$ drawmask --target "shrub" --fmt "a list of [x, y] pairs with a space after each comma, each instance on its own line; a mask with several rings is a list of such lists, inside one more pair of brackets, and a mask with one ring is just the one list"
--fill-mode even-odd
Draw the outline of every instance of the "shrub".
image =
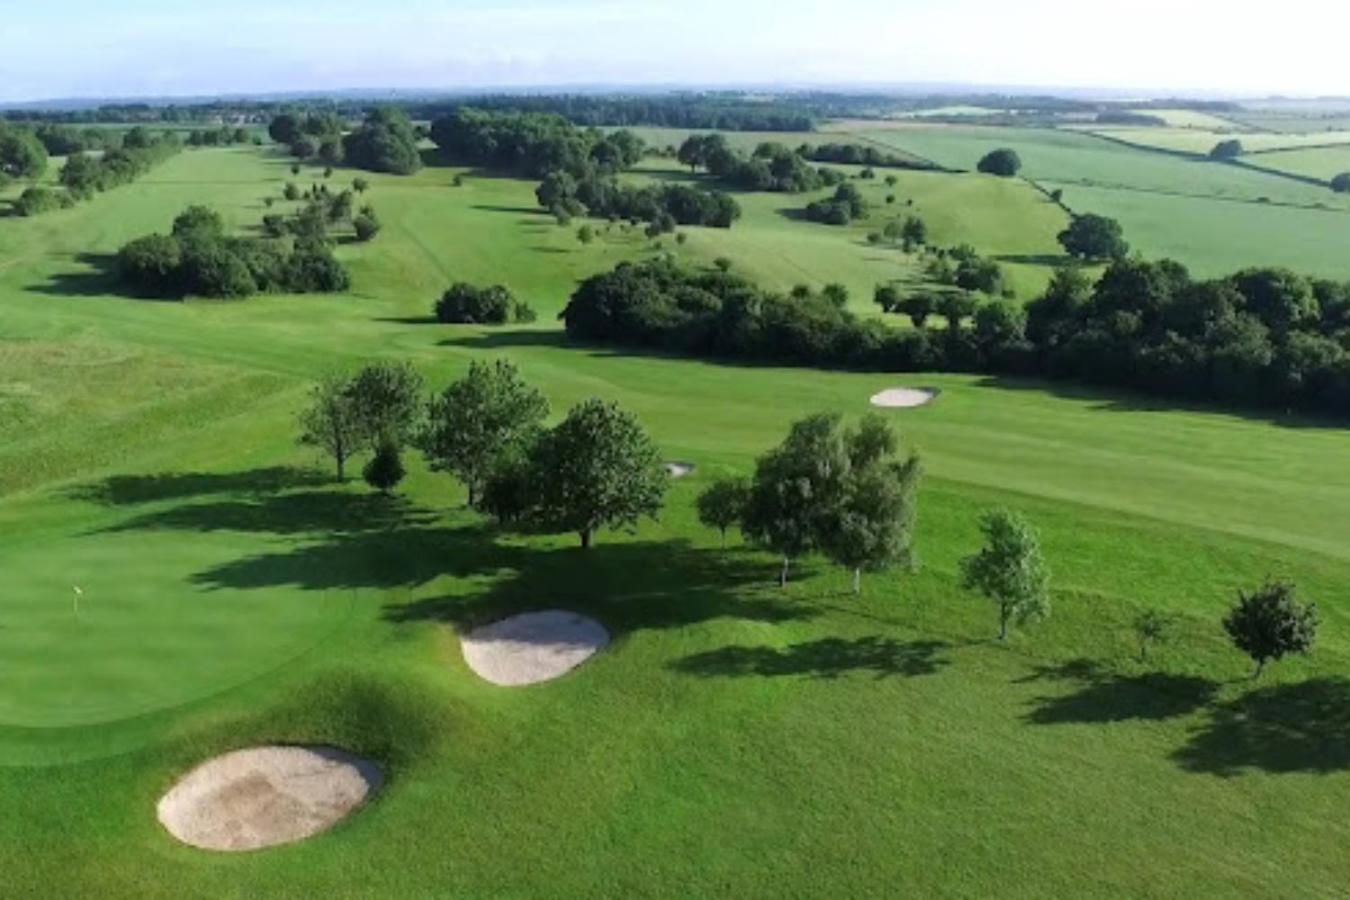
[[481, 288], [460, 281], [446, 291], [435, 306], [435, 316], [439, 322], [455, 324], [483, 324], [498, 325], [510, 322], [533, 322], [536, 314], [529, 305], [517, 299], [509, 289], [500, 285]]
[[1020, 158], [1016, 152], [1007, 148], [1000, 148], [989, 153], [980, 160], [977, 167], [979, 172], [1004, 177], [1012, 177], [1018, 174], [1022, 166]]

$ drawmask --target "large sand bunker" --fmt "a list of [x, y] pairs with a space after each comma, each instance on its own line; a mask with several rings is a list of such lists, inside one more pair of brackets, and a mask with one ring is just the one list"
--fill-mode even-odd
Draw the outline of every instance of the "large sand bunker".
[[252, 850], [298, 841], [328, 829], [361, 805], [383, 782], [375, 764], [330, 747], [266, 746], [231, 752], [212, 759], [192, 770], [159, 800], [157, 810], [160, 823], [181, 842], [204, 849], [226, 851]]
[[576, 613], [554, 610], [517, 615], [476, 629], [462, 639], [462, 650], [465, 661], [474, 672], [491, 683], [504, 686], [522, 686], [555, 679], [580, 665], [609, 643], [609, 634], [598, 622]]
[[938, 392], [932, 389], [924, 388], [893, 388], [882, 391], [871, 398], [871, 404], [876, 407], [887, 408], [913, 408], [925, 405], [933, 401], [936, 397]]

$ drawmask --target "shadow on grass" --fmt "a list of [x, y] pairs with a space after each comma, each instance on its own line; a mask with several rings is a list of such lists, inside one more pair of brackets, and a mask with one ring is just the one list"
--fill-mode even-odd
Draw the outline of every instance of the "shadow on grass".
[[552, 218], [551, 214], [541, 208], [533, 207], [487, 204], [471, 204], [469, 208], [479, 211], [494, 212], [525, 215], [535, 218]]
[[669, 668], [681, 673], [707, 677], [781, 676], [806, 675], [821, 678], [836, 678], [852, 672], [871, 672], [879, 679], [892, 676], [913, 677], [933, 674], [951, 663], [941, 655], [950, 645], [939, 641], [904, 642], [878, 636], [855, 639], [828, 638], [796, 644], [786, 648], [731, 646], [683, 658], [672, 663]]
[[1185, 770], [1233, 778], [1251, 769], [1278, 774], [1299, 772], [1325, 774], [1350, 770], [1350, 678], [1318, 678], [1302, 682], [1255, 689], [1238, 698], [1218, 705], [1211, 711], [1209, 722], [1191, 734], [1188, 743], [1172, 755], [1174, 760]]
[[1051, 267], [1062, 267], [1075, 263], [1074, 258], [1064, 254], [1000, 254], [993, 257], [997, 262], [1013, 264], [1020, 264]]
[[51, 274], [45, 283], [28, 285], [24, 289], [37, 293], [58, 296], [95, 296], [118, 295], [150, 300], [167, 300], [172, 298], [150, 295], [140, 296], [130, 293], [120, 277], [116, 256], [112, 254], [81, 253], [73, 256], [73, 262], [86, 267], [82, 270]]
[[1082, 659], [1060, 665], [1040, 667], [1019, 682], [1055, 681], [1076, 683], [1077, 689], [1065, 695], [1038, 698], [1036, 707], [1026, 715], [1027, 721], [1036, 724], [1100, 724], [1138, 720], [1157, 721], [1188, 715], [1209, 704], [1218, 690], [1218, 684], [1204, 678], [1157, 673], [1122, 675], [1104, 669], [1093, 661]]
[[267, 467], [230, 473], [161, 473], [146, 475], [118, 475], [104, 480], [75, 487], [68, 494], [73, 499], [110, 505], [128, 505], [222, 494], [273, 494], [282, 490], [330, 484], [333, 478], [313, 470], [290, 467]]
[[310, 533], [348, 533], [378, 531], [407, 526], [428, 524], [435, 520], [435, 513], [414, 507], [402, 498], [375, 493], [354, 493], [336, 490], [281, 493], [247, 499], [186, 504], [136, 517], [105, 530], [115, 532], [142, 530], [176, 530], [206, 533], [220, 531], [254, 532], [288, 535]]
[[1346, 420], [1312, 413], [1283, 412], [1269, 408], [1243, 407], [1220, 401], [1206, 402], [1177, 397], [1156, 397], [1119, 388], [1104, 386], [1085, 385], [1080, 382], [1024, 377], [991, 375], [982, 377], [977, 384], [981, 387], [1003, 390], [1040, 392], [1059, 398], [1091, 402], [1093, 409], [1117, 412], [1189, 412], [1232, 416], [1293, 429], [1346, 428]]
[[605, 348], [595, 348], [570, 341], [563, 329], [545, 330], [496, 330], [470, 336], [448, 338], [439, 342], [438, 346], [457, 347], [468, 349], [487, 350], [521, 347], [575, 347], [588, 350]]

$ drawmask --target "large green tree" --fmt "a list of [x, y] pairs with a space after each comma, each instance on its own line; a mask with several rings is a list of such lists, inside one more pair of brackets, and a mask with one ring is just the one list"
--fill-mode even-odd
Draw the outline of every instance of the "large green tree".
[[47, 150], [34, 134], [29, 130], [10, 126], [0, 123], [0, 181], [10, 178], [36, 179], [41, 176], [46, 169], [48, 158]]
[[300, 443], [320, 448], [335, 461], [337, 479], [345, 480], [345, 463], [362, 448], [365, 438], [352, 396], [350, 379], [340, 374], [330, 374], [322, 379], [311, 391], [309, 404], [300, 414]]
[[985, 544], [978, 553], [964, 559], [961, 564], [963, 587], [977, 590], [997, 606], [999, 618], [999, 640], [1006, 640], [1009, 622], [1024, 623], [1032, 619], [1044, 618], [1049, 615], [1048, 574], [1041, 555], [1038, 538], [1029, 523], [1016, 514], [1006, 510], [997, 510], [984, 515], [979, 526], [985, 537]]
[[1270, 581], [1251, 593], [1240, 592], [1237, 602], [1223, 621], [1224, 628], [1234, 645], [1253, 659], [1256, 665], [1253, 677], [1259, 677], [1268, 661], [1282, 659], [1285, 655], [1307, 653], [1314, 643], [1318, 621], [1316, 604], [1305, 605], [1297, 600], [1294, 586], [1283, 582]]
[[1125, 241], [1120, 223], [1114, 219], [1094, 214], [1082, 214], [1074, 217], [1069, 226], [1058, 235], [1058, 240], [1068, 254], [1077, 258], [1088, 260], [1123, 259], [1129, 254], [1129, 244]]
[[416, 441], [433, 470], [453, 473], [467, 489], [469, 506], [476, 506], [482, 487], [499, 459], [523, 446], [539, 429], [548, 413], [548, 404], [541, 393], [523, 381], [516, 366], [508, 360], [498, 360], [492, 363], [473, 361], [465, 377], [455, 382], [429, 403], [425, 423]]
[[348, 388], [361, 437], [375, 450], [389, 442], [401, 448], [415, 433], [422, 402], [423, 381], [408, 363], [381, 362], [365, 366], [351, 380]]
[[655, 518], [661, 509], [669, 480], [655, 445], [636, 418], [613, 403], [593, 398], [574, 407], [560, 424], [539, 441], [531, 462], [539, 524], [553, 532], [576, 532], [583, 548], [590, 548], [595, 532], [601, 528], [632, 528], [644, 517]]
[[978, 164], [978, 172], [1005, 177], [1012, 177], [1017, 175], [1022, 166], [1022, 161], [1016, 152], [1007, 148], [1001, 148], [990, 152], [981, 159]]

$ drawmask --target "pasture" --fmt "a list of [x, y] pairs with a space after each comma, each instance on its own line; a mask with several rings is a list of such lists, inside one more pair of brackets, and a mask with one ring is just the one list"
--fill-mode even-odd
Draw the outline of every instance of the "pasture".
[[[554, 319], [579, 278], [658, 251], [619, 227], [587, 245], [535, 208], [534, 183], [433, 166], [412, 177], [371, 176], [369, 197], [386, 226], [373, 243], [338, 247], [354, 281], [348, 295], [161, 303], [119, 296], [108, 258], [128, 238], [165, 228], [187, 203], [206, 203], [247, 232], [292, 175], [276, 150], [239, 148], [183, 152], [132, 184], [39, 219], [0, 218], [0, 747], [0, 862], [14, 896], [767, 896], [797, 895], [1330, 896], [1349, 878], [1350, 719], [1349, 484], [1350, 431], [1311, 419], [1224, 413], [1016, 379], [866, 374], [712, 364], [571, 346]], [[326, 464], [295, 443], [295, 413], [320, 374], [375, 359], [409, 360], [437, 390], [477, 359], [511, 358], [560, 413], [594, 395], [635, 411], [669, 457], [699, 468], [672, 486], [662, 520], [579, 551], [568, 538], [501, 534], [464, 508], [461, 488], [417, 461], [395, 499], [331, 480]], [[698, 526], [692, 500], [711, 477], [743, 472], [802, 415], [827, 409], [858, 417], [872, 394], [899, 382], [940, 388], [937, 403], [888, 415], [924, 459], [915, 572], [868, 576], [856, 598], [845, 573], [812, 559], [786, 590], [774, 587], [775, 560]], [[868, 138], [960, 166], [994, 145], [1016, 146], [1034, 180], [1064, 186], [1069, 206], [1116, 215], [1145, 252], [1179, 252], [1200, 271], [1271, 261], [1344, 272], [1345, 211], [1302, 208], [1297, 183], [1237, 169], [1193, 164], [1063, 133], [877, 129]], [[331, 743], [377, 759], [388, 780], [377, 800], [330, 833], [288, 848], [224, 857], [176, 844], [154, 820], [155, 801], [178, 775], [210, 755], [259, 741]], [[692, 228], [660, 248], [700, 265], [721, 256], [771, 286], [843, 281], [861, 312], [877, 280], [914, 278], [915, 260], [864, 240], [873, 223], [838, 230], [793, 219], [808, 197], [741, 195], [745, 216], [730, 232]], [[1008, 258], [1025, 296], [1044, 275], [1064, 213], [1023, 181], [901, 171], [892, 190], [928, 221], [936, 239]], [[597, 618], [615, 638], [604, 652], [559, 682], [513, 691], [478, 681], [460, 657], [457, 631], [509, 614], [558, 606]], [[1038, 527], [1054, 578], [1053, 616], [999, 644], [990, 606], [959, 587], [958, 560], [978, 546], [977, 515], [1000, 504], [1025, 513]], [[1256, 685], [1218, 626], [1237, 589], [1286, 576], [1319, 605], [1324, 626], [1313, 656], [1279, 663]], [[426, 317], [438, 292], [458, 280], [506, 284], [540, 311], [537, 325], [494, 329], [433, 325]], [[1177, 616], [1175, 639], [1141, 663], [1129, 622], [1145, 608]], [[648, 161], [633, 178], [684, 178], [676, 163]], [[1272, 232], [1263, 246], [1240, 230], [1258, 221]], [[1289, 206], [1254, 203], [1266, 186]]]

